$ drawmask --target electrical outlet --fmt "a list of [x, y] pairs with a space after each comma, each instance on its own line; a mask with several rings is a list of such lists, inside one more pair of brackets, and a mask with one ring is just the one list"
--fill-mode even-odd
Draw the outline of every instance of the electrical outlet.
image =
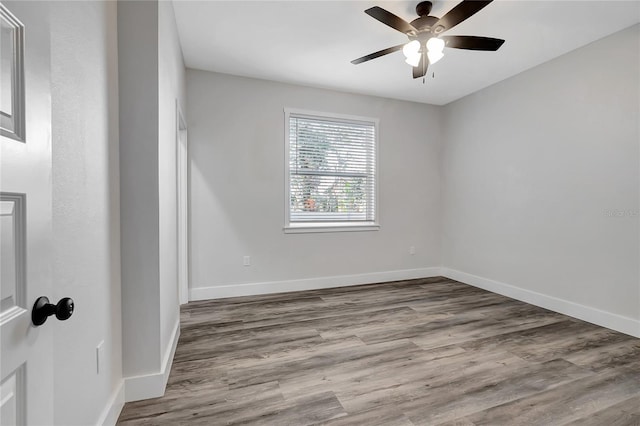
[[96, 373], [100, 375], [102, 368], [102, 364], [104, 361], [104, 340], [97, 345], [96, 350]]
[[251, 260], [250, 256], [244, 256], [243, 259], [243, 265], [246, 266], [250, 266], [251, 264]]
[[410, 246], [409, 250], [409, 254], [411, 255], [415, 255], [416, 253], [416, 251], [414, 246]]

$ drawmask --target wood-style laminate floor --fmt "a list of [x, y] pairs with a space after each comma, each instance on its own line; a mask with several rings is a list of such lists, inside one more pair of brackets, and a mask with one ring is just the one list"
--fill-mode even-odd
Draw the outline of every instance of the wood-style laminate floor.
[[165, 397], [126, 404], [118, 423], [122, 425], [342, 425], [589, 425], [607, 426], [640, 425], [640, 339], [616, 332], [443, 278], [427, 279], [312, 291], [188, 303], [181, 311], [181, 333]]

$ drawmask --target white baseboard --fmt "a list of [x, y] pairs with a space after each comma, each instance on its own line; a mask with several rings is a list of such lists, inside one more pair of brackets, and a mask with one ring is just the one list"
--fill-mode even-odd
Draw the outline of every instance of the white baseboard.
[[193, 301], [233, 297], [319, 289], [410, 279], [442, 276], [518, 300], [592, 323], [636, 337], [640, 337], [640, 321], [638, 320], [569, 301], [467, 273], [444, 267], [423, 268], [315, 278], [295, 280], [278, 281], [191, 288], [189, 292], [189, 299]]
[[231, 297], [277, 293], [320, 289], [400, 280], [432, 277], [439, 276], [442, 271], [439, 267], [424, 268], [378, 272], [372, 273], [356, 274], [293, 280], [252, 283], [206, 287], [199, 287], [191, 288], [189, 292], [190, 301], [201, 300], [227, 298]]
[[112, 395], [107, 404], [107, 405], [100, 416], [96, 424], [98, 426], [115, 426], [125, 402], [124, 381], [121, 381], [117, 388]]
[[143, 375], [130, 377], [125, 377], [125, 401], [128, 402], [159, 397], [163, 396], [165, 391], [180, 334], [180, 322], [178, 317], [172, 333], [171, 342], [168, 346], [165, 352], [162, 364], [162, 368], [160, 372]]
[[595, 308], [586, 306], [562, 299], [513, 286], [508, 284], [447, 268], [442, 268], [441, 274], [448, 278], [518, 300], [556, 312], [560, 313], [620, 332], [636, 337], [640, 337], [640, 321], [635, 319], [600, 310]]

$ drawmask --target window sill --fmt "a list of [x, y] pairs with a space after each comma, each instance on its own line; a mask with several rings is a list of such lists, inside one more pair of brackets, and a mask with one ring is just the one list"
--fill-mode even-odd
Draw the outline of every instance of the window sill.
[[373, 231], [377, 231], [380, 229], [380, 225], [376, 223], [368, 222], [363, 224], [345, 223], [301, 223], [291, 224], [283, 228], [284, 233], [317, 233], [340, 232], [350, 232]]

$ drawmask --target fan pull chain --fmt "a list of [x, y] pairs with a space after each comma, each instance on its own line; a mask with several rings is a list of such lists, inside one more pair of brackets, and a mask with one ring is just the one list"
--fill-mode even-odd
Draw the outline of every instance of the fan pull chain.
[[[423, 76], [423, 84], [426, 84], [426, 76], [427, 75]], [[432, 79], [435, 79], [435, 72], [432, 72]]]

